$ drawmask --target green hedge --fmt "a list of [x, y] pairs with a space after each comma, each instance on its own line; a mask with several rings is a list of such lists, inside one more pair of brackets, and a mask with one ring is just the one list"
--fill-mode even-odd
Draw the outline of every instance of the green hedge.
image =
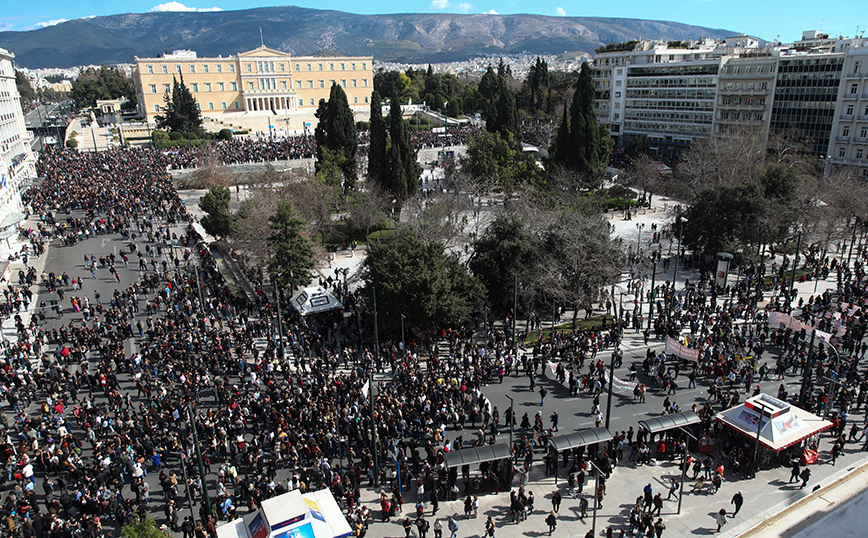
[[161, 148], [183, 147], [194, 146], [198, 146], [202, 145], [203, 141], [198, 139], [187, 140], [185, 139], [169, 140], [165, 140], [157, 139], [157, 147], [163, 149]]

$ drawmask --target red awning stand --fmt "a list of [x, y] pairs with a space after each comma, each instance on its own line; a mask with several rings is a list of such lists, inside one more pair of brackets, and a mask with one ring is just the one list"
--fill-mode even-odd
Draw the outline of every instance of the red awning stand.
[[[763, 441], [761, 437], [759, 441], [762, 446], [776, 453], [781, 452], [791, 447], [800, 443], [804, 440], [819, 434], [831, 428], [831, 424], [822, 427], [789, 443], [786, 445], [777, 449], [773, 448]], [[756, 435], [750, 436], [744, 431], [718, 418], [717, 421], [722, 424], [754, 442], [758, 441]]]

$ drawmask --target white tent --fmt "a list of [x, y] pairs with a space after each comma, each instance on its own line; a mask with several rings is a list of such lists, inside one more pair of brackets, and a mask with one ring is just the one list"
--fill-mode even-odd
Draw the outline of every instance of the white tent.
[[301, 316], [326, 312], [336, 309], [342, 308], [341, 302], [320, 285], [303, 289], [296, 297], [292, 299], [292, 306], [298, 311]]
[[831, 428], [832, 423], [805, 410], [764, 394], [747, 399], [744, 404], [727, 409], [716, 416], [716, 420], [756, 441], [758, 428], [760, 444], [775, 452], [779, 452], [825, 430]]
[[303, 494], [296, 490], [262, 501], [262, 508], [237, 520], [225, 524], [217, 528], [217, 538], [342, 538], [351, 536], [352, 530], [328, 488], [319, 491]]

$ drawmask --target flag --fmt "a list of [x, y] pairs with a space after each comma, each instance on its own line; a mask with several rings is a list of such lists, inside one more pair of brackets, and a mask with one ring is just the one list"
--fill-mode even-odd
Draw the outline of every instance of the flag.
[[370, 388], [370, 382], [366, 381], [361, 390], [363, 398], [367, 400]]

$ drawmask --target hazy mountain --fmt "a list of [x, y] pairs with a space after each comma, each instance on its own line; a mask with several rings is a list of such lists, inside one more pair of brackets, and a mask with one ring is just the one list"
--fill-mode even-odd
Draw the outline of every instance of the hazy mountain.
[[731, 36], [734, 32], [670, 22], [633, 19], [523, 15], [401, 14], [385, 15], [365, 15], [283, 6], [219, 12], [164, 12], [114, 15], [75, 20], [28, 32], [0, 32], [0, 46], [14, 53], [19, 65], [30, 68], [69, 67], [77, 65], [131, 63], [135, 57], [153, 57], [165, 51], [184, 48], [196, 50], [200, 56], [230, 55], [260, 46], [260, 26], [267, 46], [297, 54], [310, 54], [325, 51], [350, 55], [370, 55], [384, 61], [430, 62], [463, 60], [480, 53], [517, 53], [525, 50], [534, 53], [592, 52], [597, 46], [639, 38], [681, 40], [693, 38]]

